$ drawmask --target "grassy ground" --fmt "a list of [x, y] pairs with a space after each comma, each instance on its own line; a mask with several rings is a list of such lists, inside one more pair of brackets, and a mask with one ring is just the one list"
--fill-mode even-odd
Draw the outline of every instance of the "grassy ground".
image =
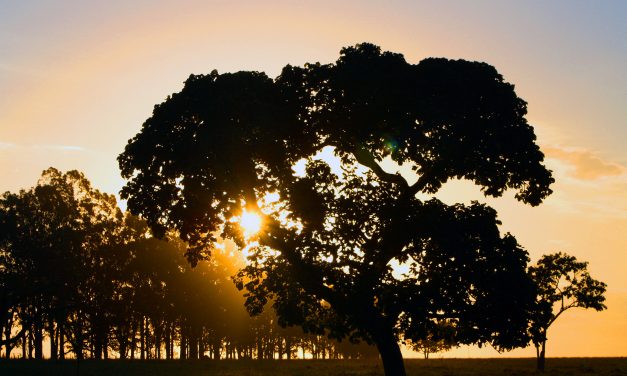
[[[40, 361], [0, 360], [0, 375], [40, 376], [49, 375], [113, 376], [141, 375], [152, 376], [180, 375], [209, 376], [367, 376], [383, 375], [382, 366], [376, 361], [255, 361], [212, 361], [208, 360], [196, 361], [82, 361], [79, 365], [74, 361]], [[408, 375], [441, 376], [465, 375], [470, 376], [514, 376], [535, 375], [535, 359], [439, 359], [437, 360], [406, 360]], [[547, 360], [546, 376], [561, 375], [586, 376], [603, 375], [614, 376], [627, 375], [627, 358], [557, 358]]]

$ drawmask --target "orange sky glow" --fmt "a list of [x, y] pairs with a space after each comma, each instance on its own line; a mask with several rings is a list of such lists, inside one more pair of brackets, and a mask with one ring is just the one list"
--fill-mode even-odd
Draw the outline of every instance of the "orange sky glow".
[[[528, 120], [535, 127], [538, 141], [556, 178], [553, 195], [535, 209], [515, 201], [511, 192], [498, 199], [487, 199], [469, 182], [449, 182], [437, 196], [447, 203], [482, 200], [498, 210], [504, 232], [511, 232], [529, 252], [533, 263], [544, 253], [563, 251], [589, 262], [590, 275], [608, 284], [606, 312], [575, 310], [565, 313], [548, 332], [547, 356], [627, 356], [627, 130], [627, 4], [619, 2], [533, 1], [515, 4], [497, 1], [361, 2], [262, 2], [140, 1], [131, 3], [113, 0], [99, 5], [67, 0], [7, 4], [0, 14], [0, 191], [14, 191], [34, 185], [42, 170], [52, 165], [60, 170], [81, 169], [99, 190], [117, 193], [123, 184], [115, 159], [151, 112], [154, 105], [180, 89], [189, 74], [251, 70], [264, 71], [273, 78], [284, 65], [336, 61], [340, 47], [366, 41], [380, 45], [383, 49], [401, 53], [412, 63], [431, 56], [485, 61], [495, 66], [506, 80], [516, 85], [516, 93], [528, 102]], [[533, 347], [500, 354], [491, 348], [462, 347], [434, 357], [536, 356]]]

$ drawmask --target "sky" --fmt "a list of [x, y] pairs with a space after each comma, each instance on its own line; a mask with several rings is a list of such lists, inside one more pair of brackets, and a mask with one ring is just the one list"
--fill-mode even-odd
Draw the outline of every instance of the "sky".
[[[517, 94], [528, 102], [528, 119], [535, 129], [539, 144], [556, 179], [552, 195], [535, 209], [515, 201], [512, 192], [499, 199], [485, 199], [472, 184], [451, 181], [438, 196], [446, 202], [468, 202], [476, 198], [498, 209], [503, 231], [510, 231], [527, 250], [533, 263], [543, 254], [564, 251], [588, 262], [592, 276], [608, 283], [606, 312], [575, 310], [565, 313], [548, 332], [547, 356], [627, 356], [627, 119], [627, 2], [621, 1], [405, 1], [121, 1], [93, 2], [64, 0], [18, 1], [0, 0], [0, 192], [32, 187], [43, 170], [51, 165], [62, 170], [79, 169], [101, 190], [116, 194], [123, 184], [115, 159], [152, 111], [153, 106], [180, 89], [189, 74], [246, 70], [263, 71], [274, 78], [286, 64], [301, 65], [307, 62], [333, 63], [342, 47], [370, 41], [386, 50], [401, 53], [413, 64], [428, 56], [483, 61], [495, 66], [508, 82], [515, 84]], [[493, 348], [463, 347], [441, 355], [451, 357], [536, 356], [532, 347], [498, 355]]]

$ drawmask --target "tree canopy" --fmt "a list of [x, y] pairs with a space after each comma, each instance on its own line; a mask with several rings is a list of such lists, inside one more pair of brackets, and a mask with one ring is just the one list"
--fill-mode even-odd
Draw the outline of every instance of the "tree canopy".
[[[510, 234], [500, 235], [496, 211], [480, 203], [447, 205], [436, 199], [419, 200], [416, 193], [434, 194], [450, 179], [469, 179], [478, 185], [486, 195], [500, 197], [507, 188], [516, 190], [516, 199], [535, 206], [551, 193], [552, 174], [542, 165], [543, 155], [536, 144], [533, 129], [525, 120], [526, 104], [496, 70], [486, 63], [430, 58], [413, 65], [400, 54], [381, 51], [379, 47], [366, 43], [342, 49], [336, 63], [285, 67], [275, 80], [257, 71], [189, 76], [183, 89], [155, 107], [152, 115], [118, 158], [123, 177], [129, 180], [121, 192], [132, 212], [143, 216], [158, 235], [173, 227], [191, 245], [188, 257], [192, 263], [209, 256], [219, 237], [230, 238], [251, 249], [249, 265], [239, 274], [238, 285], [248, 291], [247, 308], [256, 314], [271, 300], [282, 325], [299, 325], [308, 331], [375, 342], [381, 354], [386, 374], [405, 374], [397, 340], [425, 338], [433, 322], [446, 319], [455, 324], [459, 343], [489, 343], [503, 350], [524, 344], [532, 288], [525, 273], [527, 254]], [[263, 214], [263, 227], [256, 236], [246, 239], [234, 220], [245, 210]], [[385, 158], [414, 170], [417, 180], [411, 183], [397, 173], [387, 172], [380, 164]], [[402, 279], [393, 276], [392, 262], [406, 263], [410, 270]], [[336, 156], [338, 163], [318, 157], [325, 150]]]

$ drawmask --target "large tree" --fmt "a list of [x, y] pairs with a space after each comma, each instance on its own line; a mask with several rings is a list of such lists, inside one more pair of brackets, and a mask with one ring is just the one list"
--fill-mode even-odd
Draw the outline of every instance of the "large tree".
[[537, 356], [537, 367], [538, 371], [544, 371], [547, 335], [548, 328], [567, 310], [574, 308], [590, 308], [600, 311], [606, 309], [604, 294], [606, 290], [606, 284], [591, 277], [587, 269], [588, 262], [579, 261], [573, 256], [560, 252], [542, 256], [534, 266], [529, 267], [529, 273], [536, 286], [537, 295], [535, 308], [533, 312], [530, 329], [532, 340], [536, 348]]
[[[525, 332], [532, 290], [525, 272], [527, 254], [511, 235], [500, 235], [496, 211], [480, 203], [447, 205], [427, 195], [434, 195], [450, 179], [468, 179], [478, 184], [487, 196], [500, 196], [508, 188], [516, 190], [516, 199], [536, 206], [550, 193], [551, 173], [546, 169], [532, 129], [525, 119], [526, 105], [490, 64], [431, 58], [411, 65], [399, 54], [381, 51], [376, 45], [362, 44], [343, 49], [336, 64], [287, 66], [274, 81], [259, 71], [189, 76], [182, 91], [161, 102], [118, 159], [123, 176], [129, 180], [121, 193], [132, 212], [142, 214], [157, 235], [172, 227], [191, 245], [188, 256], [192, 263], [209, 255], [220, 234], [250, 248], [249, 265], [239, 274], [238, 283], [247, 290], [247, 307], [256, 314], [271, 300], [281, 325], [301, 325], [306, 331], [376, 343], [387, 375], [405, 375], [398, 340], [424, 338], [433, 323], [445, 319], [455, 324], [459, 343], [487, 343], [506, 349], [526, 343]], [[234, 220], [245, 211], [264, 216], [262, 230], [254, 236], [246, 238]], [[411, 181], [382, 167], [384, 159], [413, 170], [417, 180]], [[410, 266], [404, 278], [396, 278], [392, 272], [395, 261]], [[321, 153], [336, 157], [321, 159]]]

